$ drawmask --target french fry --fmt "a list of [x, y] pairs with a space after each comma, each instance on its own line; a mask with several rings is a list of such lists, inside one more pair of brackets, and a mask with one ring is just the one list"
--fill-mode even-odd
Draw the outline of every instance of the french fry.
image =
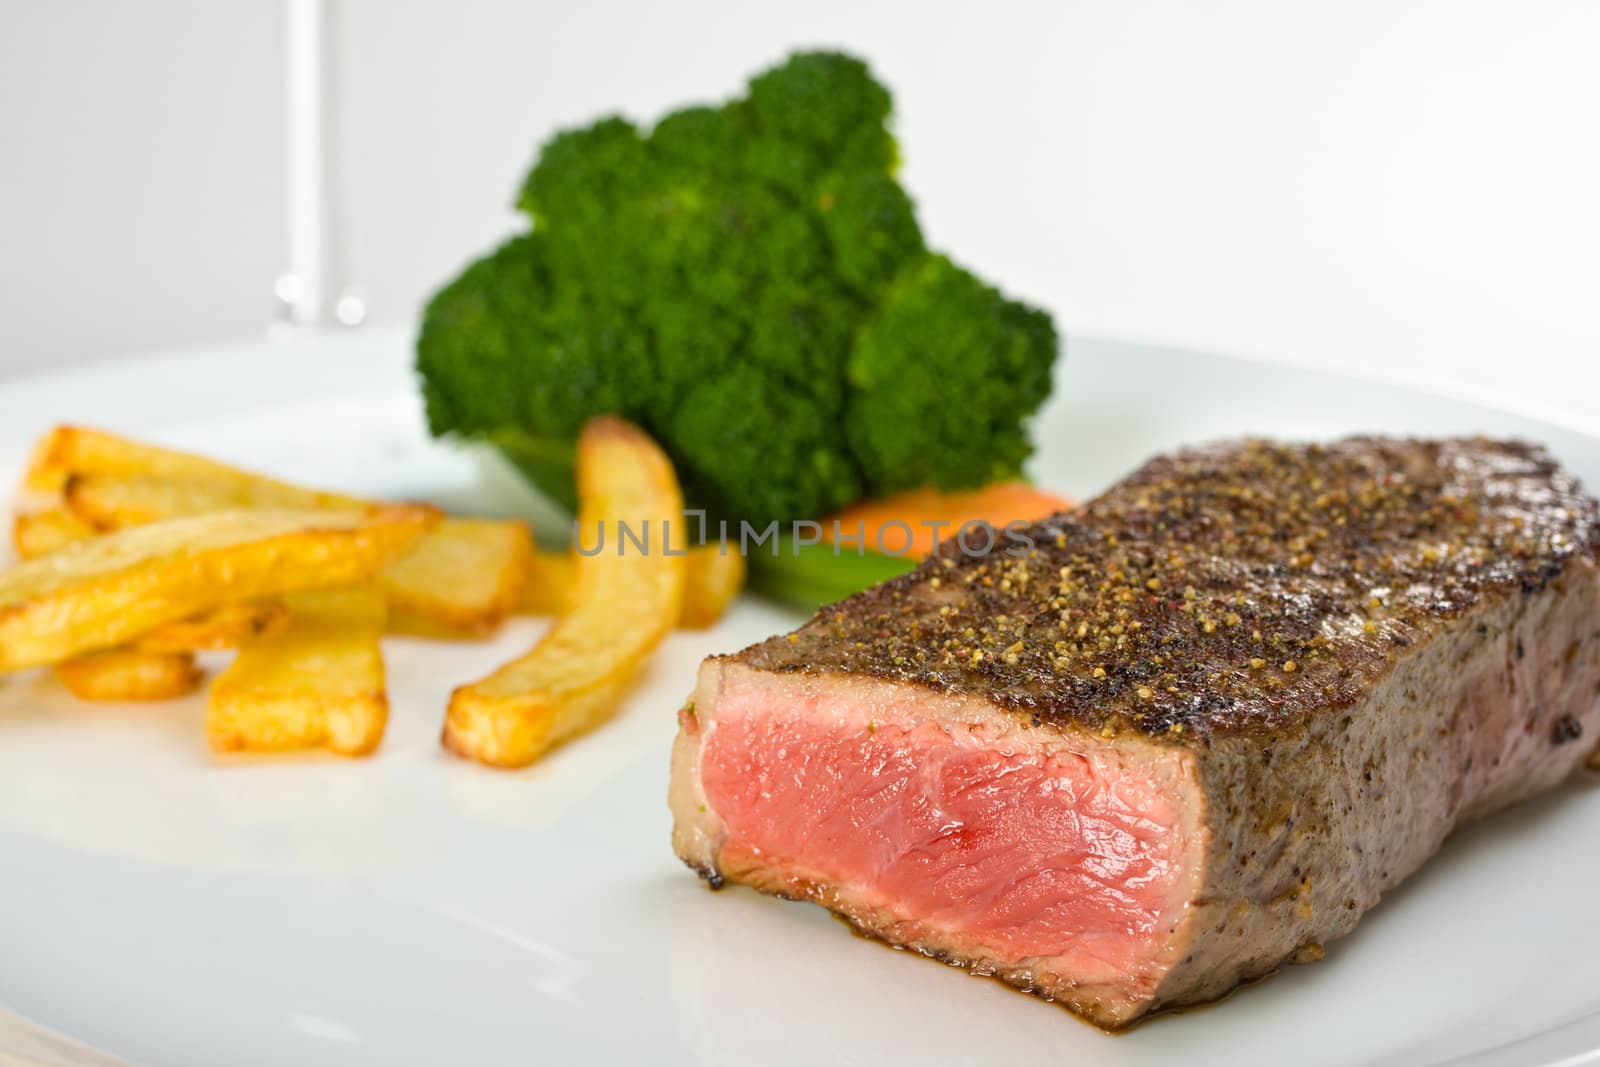
[[95, 536], [98, 531], [67, 508], [58, 505], [34, 512], [16, 515], [13, 525], [14, 543], [18, 556], [25, 560], [56, 551], [70, 543]]
[[235, 660], [212, 685], [205, 728], [209, 744], [216, 751], [293, 749], [324, 746], [342, 755], [364, 755], [372, 752], [383, 738], [388, 710], [380, 639], [385, 626], [385, 595], [374, 585], [299, 594], [289, 598], [290, 621], [280, 632], [245, 642]]
[[690, 550], [685, 559], [685, 584], [683, 604], [679, 625], [687, 629], [706, 629], [716, 624], [743, 588], [746, 576], [745, 558], [734, 548], [723, 550], [720, 545], [709, 544]]
[[[685, 556], [685, 581], [682, 613], [678, 626], [687, 629], [706, 629], [718, 622], [730, 604], [742, 590], [746, 574], [745, 559], [735, 550], [722, 551], [719, 545], [709, 544], [690, 549]], [[567, 597], [573, 581], [573, 555], [539, 550], [532, 559], [528, 578], [517, 601], [517, 611], [524, 614], [555, 615], [565, 610]]]
[[76, 697], [90, 701], [141, 702], [174, 699], [187, 695], [197, 688], [204, 675], [188, 652], [156, 654], [120, 649], [113, 649], [89, 654], [58, 664], [54, 669], [55, 677]]
[[180, 480], [249, 481], [263, 496], [275, 491], [282, 493], [270, 506], [299, 508], [316, 507], [361, 508], [371, 503], [339, 494], [318, 493], [272, 479], [247, 473], [220, 462], [189, 453], [136, 442], [103, 431], [73, 426], [58, 426], [39, 442], [24, 478], [24, 488], [33, 492], [60, 493], [71, 476], [157, 477]]
[[[480, 637], [498, 627], [513, 612], [534, 549], [526, 525], [514, 520], [445, 519], [385, 574], [383, 584], [390, 597], [390, 626], [395, 632], [447, 637]], [[228, 476], [175, 478], [158, 475], [70, 474], [62, 492], [70, 512], [99, 530], [119, 529], [160, 520], [236, 508], [281, 507], [319, 507], [348, 498], [287, 485], [237, 471]]]
[[365, 509], [376, 504], [337, 494], [295, 487], [240, 472], [230, 477], [209, 476], [181, 478], [157, 475], [70, 474], [63, 487], [63, 499], [68, 510], [97, 530], [114, 530], [172, 518], [225, 510], [282, 508], [299, 509]]
[[[577, 558], [570, 609], [531, 651], [481, 681], [456, 689], [451, 699], [441, 740], [456, 754], [498, 767], [524, 767], [555, 745], [608, 719], [640, 664], [677, 622], [682, 606], [685, 558], [660, 552], [604, 553]], [[669, 460], [643, 432], [619, 419], [603, 416], [590, 420], [579, 437], [577, 464], [580, 523], [587, 529], [603, 523], [615, 532], [619, 521], [658, 529], [682, 516], [682, 495]]]
[[513, 520], [446, 518], [411, 551], [384, 570], [380, 582], [389, 600], [389, 631], [438, 637], [480, 637], [496, 629], [514, 610], [534, 557], [533, 539], [526, 524]]
[[570, 553], [536, 550], [530, 562], [528, 575], [520, 592], [516, 609], [518, 613], [537, 615], [558, 615], [566, 610], [568, 597], [573, 583], [575, 555]]
[[279, 601], [261, 600], [230, 603], [202, 615], [165, 624], [149, 631], [130, 646], [133, 651], [159, 656], [206, 651], [236, 649], [249, 640], [278, 631], [288, 622], [289, 610]]
[[237, 600], [266, 599], [293, 592], [367, 582], [386, 564], [409, 548], [439, 517], [433, 509], [407, 505], [364, 512], [246, 511], [223, 512], [132, 528], [81, 542], [0, 572], [0, 671], [62, 662], [90, 651], [122, 646], [161, 625], [192, 617]]

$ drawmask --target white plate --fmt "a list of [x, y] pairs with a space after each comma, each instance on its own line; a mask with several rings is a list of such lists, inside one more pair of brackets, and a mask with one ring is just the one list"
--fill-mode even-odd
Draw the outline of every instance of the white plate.
[[[1315, 966], [1294, 968], [1211, 1009], [1162, 1018], [1113, 1039], [1077, 1022], [1064, 1010], [853, 936], [818, 910], [734, 889], [714, 895], [672, 857], [664, 797], [673, 715], [699, 659], [793, 625], [793, 616], [748, 599], [715, 632], [672, 636], [617, 722], [521, 773], [493, 772], [444, 755], [436, 741], [447, 691], [528, 645], [540, 625], [524, 620], [483, 646], [390, 641], [392, 725], [379, 755], [363, 762], [306, 757], [221, 765], [205, 752], [200, 699], [138, 708], [79, 705], [38, 674], [0, 681], [0, 1005], [111, 1054], [148, 1065], [637, 1062], [673, 1064], [906, 1063], [1287, 1064], [1574, 1064], [1600, 1061], [1600, 927], [1594, 920], [1600, 792], [1584, 781], [1464, 834]], [[503, 511], [523, 506], [513, 483], [424, 437], [402, 334], [380, 332], [340, 339], [242, 346], [85, 370], [0, 388], [0, 482], [11, 484], [31, 439], [57, 419], [98, 423], [318, 484]], [[1186, 441], [1246, 432], [1308, 438], [1352, 431], [1514, 433], [1543, 440], [1592, 485], [1600, 485], [1600, 440], [1578, 431], [1405, 390], [1203, 355], [1081, 340], [1072, 344], [1057, 398], [1039, 423], [1041, 481], [1074, 494], [1094, 492], [1150, 452]], [[16, 1022], [0, 1028], [0, 1062], [91, 1062]]]

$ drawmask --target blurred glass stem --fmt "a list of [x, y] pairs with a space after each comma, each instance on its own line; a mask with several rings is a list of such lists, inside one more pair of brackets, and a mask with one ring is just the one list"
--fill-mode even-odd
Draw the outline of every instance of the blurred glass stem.
[[330, 126], [333, 107], [329, 87], [333, 58], [330, 3], [326, 0], [283, 0], [284, 30], [284, 103], [286, 267], [274, 284], [281, 321], [295, 327], [318, 327], [336, 323], [353, 327], [365, 318], [365, 297], [358, 288], [342, 284]]

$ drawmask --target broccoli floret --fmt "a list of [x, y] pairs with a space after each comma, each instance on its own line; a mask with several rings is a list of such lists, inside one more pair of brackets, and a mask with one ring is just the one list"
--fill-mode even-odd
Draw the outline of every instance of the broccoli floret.
[[846, 422], [852, 448], [867, 483], [879, 494], [928, 486], [958, 490], [1014, 476], [1032, 450], [1024, 422], [1049, 391], [1057, 340], [1049, 315], [1011, 300], [943, 257], [935, 254], [901, 275], [889, 289], [880, 308], [859, 333], [849, 363], [850, 391]]
[[1056, 340], [1047, 316], [1007, 299], [926, 249], [910, 200], [893, 176], [898, 151], [886, 125], [891, 97], [858, 59], [831, 53], [806, 53], [754, 78], [743, 99], [675, 112], [646, 130], [618, 117], [558, 135], [545, 145], [521, 189], [518, 205], [533, 223], [445, 286], [427, 306], [418, 340], [418, 363], [432, 432], [490, 442], [555, 499], [571, 505], [573, 442], [585, 419], [603, 412], [620, 414], [646, 428], [672, 456], [689, 499], [722, 517], [764, 522], [825, 514], [862, 497], [916, 485], [965, 487], [1016, 474], [1029, 449], [1023, 421], [1046, 397]]

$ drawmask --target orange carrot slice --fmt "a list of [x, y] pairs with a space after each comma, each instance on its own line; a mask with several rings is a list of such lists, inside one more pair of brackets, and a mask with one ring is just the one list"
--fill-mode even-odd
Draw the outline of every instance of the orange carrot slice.
[[1005, 482], [965, 491], [916, 490], [854, 504], [821, 521], [823, 540], [853, 546], [859, 534], [867, 551], [918, 558], [931, 554], [939, 541], [954, 536], [965, 523], [979, 521], [1001, 528], [1014, 521], [1032, 521], [1075, 506], [1071, 499], [1019, 482]]

